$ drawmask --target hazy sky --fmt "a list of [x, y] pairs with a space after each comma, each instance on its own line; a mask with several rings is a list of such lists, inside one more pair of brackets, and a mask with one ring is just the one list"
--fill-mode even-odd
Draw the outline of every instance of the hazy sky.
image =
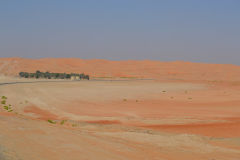
[[240, 65], [240, 0], [0, 0], [0, 57], [22, 57], [31, 58], [54, 57], [76, 57], [86, 59], [108, 59], [112, 60], [135, 59], [149, 59], [165, 61], [171, 61], [180, 60], [197, 62], [218, 63], [231, 63]]

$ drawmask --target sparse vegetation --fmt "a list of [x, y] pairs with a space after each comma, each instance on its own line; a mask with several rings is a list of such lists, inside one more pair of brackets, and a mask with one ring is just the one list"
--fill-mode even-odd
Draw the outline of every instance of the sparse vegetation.
[[139, 77], [121, 77], [119, 78], [128, 79], [137, 79]]
[[67, 121], [65, 120], [63, 120], [59, 123], [62, 125]]
[[77, 127], [77, 124], [72, 124], [72, 127]]
[[6, 100], [2, 100], [1, 103], [1, 104], [5, 105], [6, 104]]
[[7, 110], [10, 108], [7, 106], [3, 106], [4, 109]]
[[0, 97], [4, 100], [6, 100], [8, 98], [5, 96]]
[[9, 104], [7, 106], [7, 97], [6, 96], [2, 96], [1, 99], [2, 99], [1, 102], [2, 106], [3, 104], [3, 109], [4, 109], [9, 112], [12, 112], [13, 111], [12, 106], [13, 105]]
[[56, 124], [56, 122], [52, 120], [48, 120], [49, 123]]
[[35, 73], [21, 72], [19, 74], [20, 77], [25, 78], [33, 78], [40, 79], [38, 78], [47, 79], [71, 79], [73, 77], [77, 79], [85, 79], [89, 80], [90, 79], [89, 75], [87, 75], [83, 73], [80, 74], [74, 73], [69, 74], [65, 73], [58, 73], [44, 72], [36, 71]]

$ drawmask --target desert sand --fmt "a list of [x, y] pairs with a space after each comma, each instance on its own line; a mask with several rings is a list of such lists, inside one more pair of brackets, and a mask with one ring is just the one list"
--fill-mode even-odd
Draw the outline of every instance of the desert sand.
[[[116, 160], [121, 159], [138, 160], [142, 159], [157, 160], [240, 160], [240, 66], [217, 64], [207, 64], [184, 62], [134, 61], [83, 60], [79, 59], [44, 59], [0, 58], [0, 65], [0, 96], [7, 96], [6, 103], [12, 105], [13, 112], [8, 112], [0, 105], [0, 160], [22, 160], [82, 160], [86, 159], [93, 160]], [[88, 74], [93, 78], [89, 81], [47, 80], [21, 79], [17, 78], [18, 72], [23, 71], [33, 72], [37, 70], [57, 72], [83, 72]]]
[[0, 73], [7, 75], [17, 75], [20, 71], [31, 72], [35, 72], [36, 70], [56, 72], [61, 72], [74, 73], [83, 72], [88, 74], [92, 77], [107, 77], [112, 78], [116, 77], [147, 78], [151, 78], [161, 80], [172, 81], [170, 80], [185, 81], [240, 81], [240, 66], [229, 64], [211, 64], [195, 63], [179, 61], [173, 62], [164, 62], [148, 60], [135, 61], [135, 60], [116, 61], [102, 60], [97, 59], [95, 60], [86, 60], [74, 58], [52, 58], [34, 59], [12, 58], [0, 58]]

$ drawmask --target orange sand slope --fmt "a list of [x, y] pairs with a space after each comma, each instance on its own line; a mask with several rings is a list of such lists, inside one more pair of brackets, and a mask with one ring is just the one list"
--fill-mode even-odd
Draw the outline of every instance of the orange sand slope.
[[[42, 59], [36, 60], [16, 58], [1, 58], [0, 63], [0, 74], [11, 75], [14, 76], [0, 76], [0, 99], [3, 95], [7, 97], [6, 104], [11, 104], [12, 112], [5, 108], [4, 104], [0, 104], [0, 160], [17, 160], [21, 159], [26, 160], [38, 159], [51, 160], [77, 160], [81, 159], [98, 160], [126, 160], [192, 160], [240, 160], [240, 66], [178, 62], [138, 61], [118, 61], [96, 60], [66, 59]], [[111, 80], [69, 81], [23, 79], [13, 77], [21, 71], [35, 72], [37, 70], [55, 72], [84, 72], [93, 77], [104, 78], [102, 77], [114, 78]], [[142, 80], [134, 78], [150, 78]], [[120, 79], [114, 80], [115, 76]], [[125, 77], [133, 77], [128, 79]]]
[[240, 81], [240, 66], [233, 65], [227, 64], [207, 64], [184, 62], [165, 62], [145, 60], [139, 61], [130, 60], [124, 61], [95, 60], [86, 60], [74, 58], [54, 58], [34, 59], [12, 58], [0, 58], [0, 73], [3, 73], [7, 75], [17, 75], [21, 71], [34, 72], [37, 70], [55, 72], [84, 72], [91, 75], [93, 77], [125, 77], [148, 78], [152, 78], [164, 80], [192, 80], [197, 81], [201, 80], [214, 81]]
[[[7, 98], [7, 104], [11, 104], [14, 111], [9, 113], [0, 104], [0, 155], [6, 159], [16, 160], [20, 159], [27, 160], [37, 159], [52, 160], [63, 160], [68, 159], [72, 160], [85, 159], [96, 160], [117, 159], [138, 160], [142, 159], [157, 160], [185, 160], [191, 159], [200, 160], [211, 159], [238, 160], [240, 157], [240, 84], [212, 82], [206, 83], [172, 82], [162, 82], [154, 80], [104, 81], [51, 81], [33, 81], [29, 83], [21, 83], [0, 85], [0, 95], [5, 95]], [[55, 124], [49, 122], [48, 120], [53, 120]], [[67, 120], [62, 124], [62, 120]]]

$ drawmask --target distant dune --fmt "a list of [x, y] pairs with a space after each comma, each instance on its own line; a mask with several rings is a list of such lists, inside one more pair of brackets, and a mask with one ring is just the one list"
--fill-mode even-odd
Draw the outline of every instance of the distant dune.
[[205, 80], [212, 81], [240, 81], [240, 66], [233, 65], [229, 64], [209, 64], [186, 62], [180, 61], [170, 62], [166, 62], [147, 60], [132, 60], [116, 61], [104, 60], [98, 59], [86, 60], [75, 58], [49, 58], [35, 59], [13, 58], [0, 58], [0, 74], [16, 76], [20, 71], [34, 72], [37, 70], [54, 72], [79, 73], [83, 72], [90, 75], [92, 77], [125, 77], [148, 78], [152, 78], [162, 80], [170, 80], [205, 81]]

